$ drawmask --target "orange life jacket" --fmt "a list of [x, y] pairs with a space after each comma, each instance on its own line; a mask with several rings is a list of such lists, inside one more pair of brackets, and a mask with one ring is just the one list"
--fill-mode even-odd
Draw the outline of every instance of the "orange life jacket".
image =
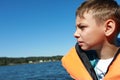
[[[79, 57], [75, 47], [74, 47], [67, 53], [69, 54], [67, 54], [63, 57], [61, 61], [62, 61], [62, 64], [63, 66], [73, 79], [78, 80], [99, 80], [92, 77], [94, 76], [90, 75], [93, 74], [88, 71], [80, 57]], [[109, 66], [109, 67], [103, 79], [104, 80], [120, 80], [120, 50], [119, 50], [115, 57]]]

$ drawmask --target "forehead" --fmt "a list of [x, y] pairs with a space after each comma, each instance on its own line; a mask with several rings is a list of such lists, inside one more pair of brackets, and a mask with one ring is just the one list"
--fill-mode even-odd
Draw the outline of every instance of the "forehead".
[[85, 23], [92, 23], [96, 22], [96, 21], [92, 14], [90, 13], [84, 13], [82, 17], [81, 18], [78, 14], [76, 17], [76, 24]]

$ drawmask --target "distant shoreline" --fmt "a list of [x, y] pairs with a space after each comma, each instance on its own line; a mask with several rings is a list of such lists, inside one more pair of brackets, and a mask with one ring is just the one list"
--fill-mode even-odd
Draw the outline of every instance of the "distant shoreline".
[[14, 57], [15, 58], [11, 57], [0, 57], [0, 66], [11, 65], [21, 64], [32, 63], [38, 63], [47, 62], [56, 61], [60, 61], [63, 56], [59, 55], [58, 56], [54, 56], [44, 57], [46, 56], [42, 57], [44, 56], [40, 57], [16, 57], [18, 58]]

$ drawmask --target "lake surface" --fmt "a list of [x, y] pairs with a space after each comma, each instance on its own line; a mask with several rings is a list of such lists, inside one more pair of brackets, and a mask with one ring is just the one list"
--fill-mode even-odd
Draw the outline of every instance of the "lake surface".
[[0, 66], [0, 80], [72, 80], [65, 70], [61, 65], [61, 62], [43, 62], [45, 63], [30, 64], [13, 65], [11, 66]]

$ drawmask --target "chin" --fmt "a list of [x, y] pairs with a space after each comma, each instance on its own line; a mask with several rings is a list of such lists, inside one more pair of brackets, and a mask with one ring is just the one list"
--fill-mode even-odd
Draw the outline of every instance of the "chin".
[[91, 46], [81, 46], [81, 49], [85, 51], [90, 50], [96, 50], [96, 48], [94, 48]]
[[81, 49], [85, 51], [90, 50], [92, 49], [85, 47], [81, 47]]

